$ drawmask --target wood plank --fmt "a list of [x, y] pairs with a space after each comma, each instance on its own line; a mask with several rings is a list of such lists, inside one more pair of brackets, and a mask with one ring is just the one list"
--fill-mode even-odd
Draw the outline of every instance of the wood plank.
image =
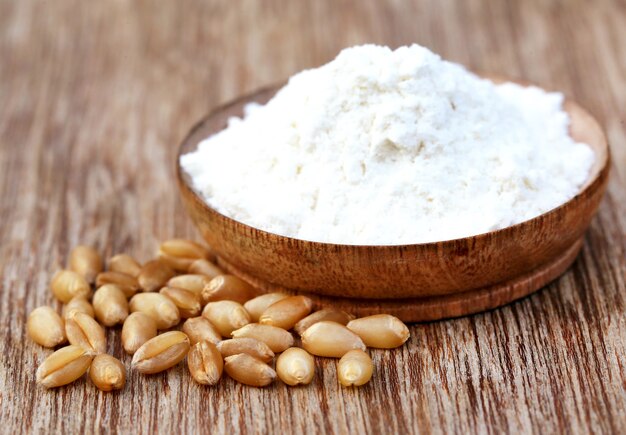
[[[626, 106], [626, 9], [620, 0], [515, 2], [479, 0], [457, 1], [262, 1], [107, 2], [0, 0], [0, 352], [0, 418], [5, 432], [160, 432], [213, 430], [219, 432], [419, 432], [626, 433]], [[146, 377], [130, 371], [125, 391], [112, 394], [101, 393], [86, 380], [51, 392], [34, 384], [34, 370], [49, 352], [30, 342], [25, 333], [26, 316], [36, 306], [55, 303], [46, 286], [52, 274], [65, 262], [70, 248], [79, 242], [96, 245], [106, 256], [125, 251], [147, 261], [160, 240], [174, 236], [198, 237], [178, 198], [173, 164], [178, 144], [194, 122], [218, 104], [332, 59], [342, 47], [368, 42], [396, 45], [417, 42], [474, 69], [523, 79], [565, 92], [597, 116], [606, 128], [614, 159], [608, 192], [574, 267], [555, 283], [536, 294], [501, 309], [454, 320], [412, 325], [410, 343], [396, 352], [373, 351], [377, 371], [372, 383], [358, 390], [339, 387], [333, 360], [318, 360], [315, 383], [306, 388], [289, 388], [279, 383], [265, 390], [244, 387], [226, 379], [213, 389], [194, 385], [183, 364], [164, 374]], [[119, 330], [109, 331], [110, 351], [130, 364], [120, 347]]]

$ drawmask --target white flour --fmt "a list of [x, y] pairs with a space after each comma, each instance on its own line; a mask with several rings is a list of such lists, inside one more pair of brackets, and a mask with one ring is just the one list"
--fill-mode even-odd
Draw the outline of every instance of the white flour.
[[201, 142], [197, 151], [181, 157], [180, 163], [208, 204], [229, 217], [267, 231], [305, 240], [351, 244], [409, 244], [460, 238], [502, 228], [535, 217], [571, 199], [586, 180], [595, 155], [587, 145], [574, 142], [567, 134], [569, 118], [562, 108], [563, 95], [532, 87], [526, 88], [513, 84], [494, 85], [418, 45], [396, 49], [370, 45], [344, 49], [335, 60], [321, 67], [299, 73], [265, 106], [248, 106], [244, 119], [231, 119], [228, 128]]

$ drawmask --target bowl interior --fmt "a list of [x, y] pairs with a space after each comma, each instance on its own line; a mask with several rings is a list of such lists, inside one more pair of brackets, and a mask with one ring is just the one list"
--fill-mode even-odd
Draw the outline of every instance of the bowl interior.
[[[227, 127], [228, 119], [232, 117], [242, 117], [244, 106], [250, 103], [266, 104], [284, 84], [267, 87], [248, 95], [243, 96], [213, 110], [210, 114], [195, 125], [180, 146], [176, 164], [179, 179], [203, 201], [201, 196], [195, 192], [190, 176], [180, 166], [180, 156], [195, 150], [201, 141]], [[585, 143], [591, 147], [595, 154], [595, 159], [587, 180], [581, 188], [581, 192], [599, 178], [601, 171], [608, 169], [610, 155], [605, 135], [601, 127], [592, 115], [572, 100], [566, 99], [564, 103], [564, 108], [570, 117], [570, 135], [575, 141]], [[207, 207], [219, 214], [220, 213], [207, 204]], [[500, 79], [494, 79], [495, 83], [505, 81]], [[285, 236], [275, 235], [279, 237], [291, 238]], [[310, 243], [322, 243], [316, 242], [302, 241]], [[329, 243], [323, 243], [331, 245], [340, 245]], [[227, 220], [231, 218], [224, 216]]]
[[[471, 291], [510, 281], [554, 262], [565, 252], [572, 252], [572, 246], [580, 246], [580, 239], [596, 210], [606, 186], [609, 164], [609, 154], [604, 133], [593, 117], [574, 102], [567, 100], [564, 106], [571, 118], [571, 135], [575, 140], [589, 144], [596, 154], [596, 161], [581, 192], [565, 204], [527, 221], [499, 230], [465, 238], [429, 243], [405, 245], [347, 245], [306, 241], [269, 233], [249, 226], [225, 216], [208, 206], [194, 190], [190, 178], [177, 163], [179, 183], [187, 209], [206, 240], [217, 252], [224, 266], [266, 290], [279, 288], [336, 297], [382, 299], [437, 297]], [[279, 87], [271, 87], [218, 108], [193, 128], [181, 146], [179, 156], [194, 150], [200, 141], [226, 127], [228, 118], [242, 115], [244, 105], [251, 102], [266, 103]], [[544, 285], [544, 281], [529, 281], [528, 288]]]

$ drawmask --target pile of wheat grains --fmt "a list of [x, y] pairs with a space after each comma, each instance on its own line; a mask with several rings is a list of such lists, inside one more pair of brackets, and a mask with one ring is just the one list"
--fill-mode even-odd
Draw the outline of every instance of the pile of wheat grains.
[[[372, 378], [373, 364], [366, 347], [388, 349], [401, 346], [409, 337], [408, 327], [393, 315], [381, 314], [356, 319], [351, 314], [330, 307], [314, 311], [312, 300], [304, 296], [279, 293], [258, 294], [256, 289], [236, 276], [227, 274], [215, 263], [216, 257], [208, 248], [190, 240], [172, 239], [161, 244], [156, 258], [142, 265], [129, 255], [120, 254], [108, 259], [106, 271], [100, 254], [92, 247], [78, 246], [71, 253], [67, 270], [57, 271], [50, 284], [52, 294], [64, 304], [61, 316], [50, 306], [38, 307], [30, 313], [26, 328], [33, 341], [47, 348], [60, 348], [46, 358], [37, 369], [36, 378], [38, 383], [48, 388], [66, 385], [80, 378], [87, 372], [94, 385], [103, 391], [119, 390], [125, 386], [126, 368], [120, 359], [107, 353], [105, 329], [121, 327], [121, 339], [125, 352], [132, 355], [131, 369], [146, 374], [158, 373], [177, 365], [186, 357], [190, 375], [198, 384], [217, 385], [224, 370], [234, 380], [247, 385], [259, 387], [270, 385], [277, 377], [289, 386], [310, 384], [315, 374], [314, 356], [340, 359], [337, 366], [338, 381], [345, 386], [361, 386]], [[298, 348], [292, 329], [300, 338]]]

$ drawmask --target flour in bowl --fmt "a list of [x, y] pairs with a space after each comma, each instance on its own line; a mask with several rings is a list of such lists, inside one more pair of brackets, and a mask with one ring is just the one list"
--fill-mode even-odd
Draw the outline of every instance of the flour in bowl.
[[247, 105], [243, 119], [231, 118], [227, 128], [201, 142], [197, 151], [181, 156], [180, 165], [191, 177], [193, 186], [209, 205], [225, 215], [259, 229], [300, 239], [345, 244], [412, 244], [460, 238], [496, 230], [533, 218], [573, 198], [587, 179], [595, 156], [588, 145], [574, 142], [568, 134], [569, 117], [562, 107], [563, 95], [510, 83], [495, 85], [417, 45], [392, 49], [368, 44], [343, 50], [335, 60], [321, 67], [296, 74], [266, 105]]

